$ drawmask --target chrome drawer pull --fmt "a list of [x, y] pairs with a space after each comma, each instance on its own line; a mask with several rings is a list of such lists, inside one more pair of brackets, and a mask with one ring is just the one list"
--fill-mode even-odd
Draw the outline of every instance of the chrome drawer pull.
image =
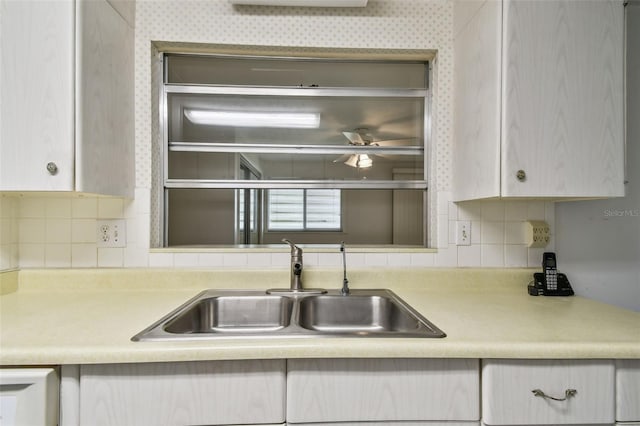
[[538, 389], [535, 389], [531, 391], [536, 397], [540, 397], [557, 401], [564, 401], [569, 399], [577, 394], [577, 390], [573, 389], [567, 389], [565, 392], [565, 397], [563, 398], [556, 398], [545, 394], [542, 390]]

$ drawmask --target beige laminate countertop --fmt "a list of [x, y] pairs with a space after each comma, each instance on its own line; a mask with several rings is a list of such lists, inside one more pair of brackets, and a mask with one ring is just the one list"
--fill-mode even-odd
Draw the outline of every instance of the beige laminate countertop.
[[[533, 270], [519, 269], [424, 269], [350, 271], [351, 288], [390, 288], [448, 335], [442, 339], [373, 338], [297, 338], [293, 339], [227, 338], [195, 342], [131, 342], [131, 337], [203, 290], [209, 288], [259, 288], [287, 287], [288, 271], [241, 271], [96, 269], [92, 270], [28, 270], [0, 274], [1, 293], [0, 300], [0, 365], [36, 365], [250, 359], [343, 357], [508, 358], [640, 358], [640, 313], [619, 308], [580, 297], [530, 297], [525, 289]], [[341, 270], [306, 270], [305, 287], [339, 288], [342, 280]]]

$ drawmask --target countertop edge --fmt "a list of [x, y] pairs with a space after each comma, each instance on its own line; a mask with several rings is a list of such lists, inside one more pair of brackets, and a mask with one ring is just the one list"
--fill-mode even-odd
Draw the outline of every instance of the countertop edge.
[[0, 358], [0, 366], [6, 367], [48, 365], [103, 364], [170, 362], [185, 362], [234, 360], [293, 359], [381, 358], [480, 359], [640, 359], [640, 352], [636, 344], [619, 344], [604, 350], [596, 347], [574, 348], [553, 348], [548, 345], [522, 346], [515, 348], [497, 348], [488, 349], [480, 343], [477, 347], [451, 348], [420, 350], [373, 350], [365, 348], [358, 349], [351, 346], [348, 351], [331, 348], [324, 350], [303, 351], [285, 344], [279, 348], [256, 350], [252, 348], [229, 347], [222, 349], [199, 349], [183, 348], [172, 351], [165, 351], [159, 348], [137, 351], [102, 351], [100, 357], [81, 351], [49, 351], [45, 354], [25, 356], [24, 351], [6, 351]]

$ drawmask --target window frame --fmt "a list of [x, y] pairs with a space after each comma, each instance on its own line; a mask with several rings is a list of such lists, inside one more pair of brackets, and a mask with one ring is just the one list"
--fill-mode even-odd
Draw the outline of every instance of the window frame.
[[[167, 83], [167, 55], [181, 55], [177, 53], [161, 53], [163, 76], [160, 82], [159, 105], [162, 146], [162, 167], [160, 203], [163, 207], [161, 233], [160, 239], [164, 247], [168, 247], [168, 233], [169, 189], [254, 189], [266, 199], [265, 192], [271, 189], [403, 189], [428, 190], [427, 173], [429, 169], [431, 141], [431, 100], [432, 93], [429, 82], [430, 59], [385, 59], [367, 60], [350, 58], [349, 61], [373, 62], [422, 62], [427, 69], [425, 89], [371, 88], [268, 87], [246, 86], [227, 86], [207, 84], [198, 85]], [[342, 146], [291, 146], [260, 144], [238, 144], [187, 142], [169, 140], [168, 96], [173, 93], [192, 94], [300, 96], [371, 97], [415, 97], [424, 99], [423, 115], [423, 145], [419, 148], [414, 147]], [[348, 154], [398, 154], [423, 156], [423, 179], [415, 180], [367, 180], [363, 181], [349, 180], [293, 180], [197, 179], [169, 179], [169, 151], [229, 152], [238, 154], [249, 153], [271, 153], [294, 154], [306, 153], [339, 155]], [[341, 229], [318, 229], [286, 230], [288, 232], [343, 232], [344, 202], [341, 192]], [[422, 248], [427, 247], [427, 198], [425, 194], [423, 201], [423, 211], [425, 215]], [[261, 56], [227, 55], [206, 54], [200, 56], [219, 57], [260, 58]], [[265, 211], [262, 212], [263, 232], [281, 232], [285, 230], [269, 230]], [[343, 61], [339, 58], [316, 57], [318, 58], [295, 58], [300, 60]], [[285, 57], [267, 57], [271, 59], [292, 59]], [[262, 209], [268, 209], [266, 201]]]

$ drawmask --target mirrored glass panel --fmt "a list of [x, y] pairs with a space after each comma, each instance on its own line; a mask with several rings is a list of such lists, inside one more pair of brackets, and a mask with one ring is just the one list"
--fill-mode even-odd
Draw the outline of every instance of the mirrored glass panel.
[[223, 57], [168, 55], [166, 82], [173, 84], [195, 84], [218, 85], [306, 87], [312, 86], [327, 87], [427, 88], [427, 71], [424, 62], [382, 62], [335, 60], [317, 60], [241, 57]]
[[[242, 180], [246, 178], [239, 166], [241, 160], [251, 165], [260, 175], [262, 180], [394, 180], [423, 180], [424, 155], [355, 154], [313, 154], [249, 153], [243, 154], [225, 153], [173, 152], [169, 155], [169, 179], [216, 180]], [[398, 177], [398, 170], [402, 170], [402, 176]]]
[[168, 124], [169, 142], [197, 142], [263, 144], [350, 146], [357, 142], [344, 133], [357, 133], [363, 141], [358, 143], [382, 147], [424, 146], [424, 126], [425, 102], [423, 97], [380, 96], [312, 96], [222, 95], [173, 93], [168, 95], [169, 120]]
[[[281, 244], [282, 238], [288, 238], [300, 244], [337, 244], [343, 241], [350, 245], [424, 245], [425, 237], [424, 205], [426, 190], [354, 190], [281, 190], [189, 189], [169, 189], [168, 194], [168, 246], [206, 246], [229, 245]], [[244, 240], [245, 213], [251, 228], [251, 239]], [[251, 206], [249, 210], [241, 206], [247, 199]]]

